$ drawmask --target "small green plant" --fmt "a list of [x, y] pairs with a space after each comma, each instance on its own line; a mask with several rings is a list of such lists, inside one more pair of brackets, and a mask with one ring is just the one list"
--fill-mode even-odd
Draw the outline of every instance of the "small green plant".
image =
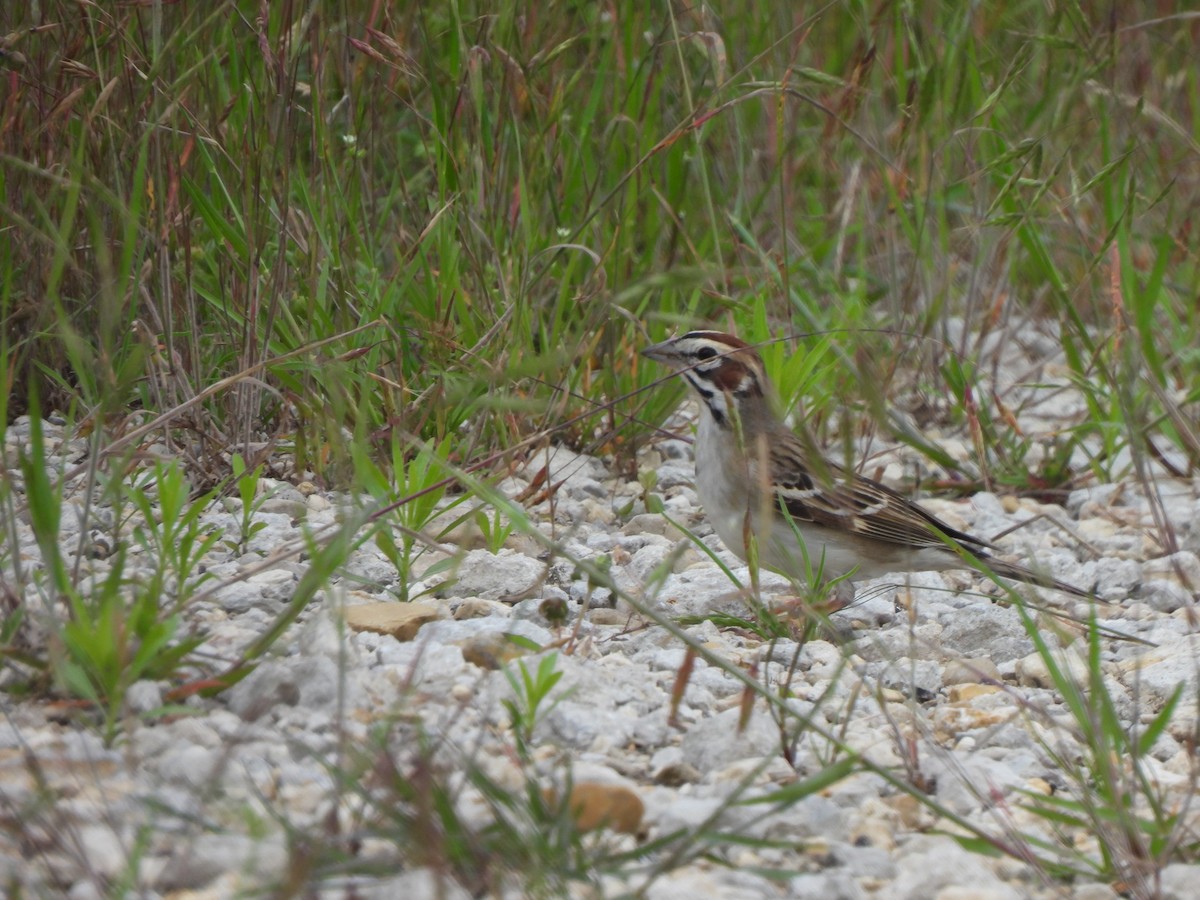
[[178, 614], [163, 614], [160, 606], [161, 594], [139, 579], [125, 579], [125, 552], [120, 548], [110, 562], [110, 575], [87, 597], [72, 589], [68, 594], [70, 616], [61, 628], [62, 654], [53, 661], [60, 682], [71, 693], [94, 703], [103, 712], [105, 740], [111, 742], [118, 730], [126, 691], [133, 682], [143, 679], [159, 680], [173, 676], [191, 653], [203, 641], [201, 637], [179, 638], [181, 621]]
[[563, 676], [557, 669], [557, 653], [547, 653], [539, 662], [535, 672], [531, 673], [523, 660], [518, 660], [515, 673], [511, 667], [503, 670], [513, 692], [513, 697], [502, 702], [508, 714], [519, 758], [528, 762], [533, 746], [533, 736], [536, 727], [543, 717], [567, 696], [569, 692], [559, 694], [548, 706], [544, 706], [551, 692]]
[[485, 509], [481, 508], [474, 511], [473, 520], [483, 538], [487, 550], [494, 555], [500, 551], [513, 531], [513, 526], [502, 514], [499, 509], [493, 508], [490, 518]]
[[422, 551], [417, 546], [433, 540], [433, 536], [424, 533], [428, 525], [439, 514], [465, 501], [468, 495], [462, 494], [443, 505], [451, 469], [446, 465], [451, 440], [447, 438], [437, 444], [426, 442], [414, 448], [394, 434], [391, 447], [391, 479], [358, 441], [351, 449], [360, 481], [377, 502], [393, 507], [393, 512], [379, 521], [375, 534], [375, 544], [396, 568], [400, 576], [401, 600], [409, 601], [408, 586], [413, 574], [413, 564]]
[[220, 533], [214, 529], [205, 529], [199, 519], [216, 494], [211, 492], [189, 501], [189, 486], [179, 464], [158, 462], [146, 474], [145, 481], [122, 489], [142, 518], [133, 528], [134, 539], [146, 550], [146, 556], [154, 565], [150, 588], [172, 598], [170, 608], [177, 612], [209, 576], [202, 573], [197, 575], [201, 562], [220, 539]]
[[249, 471], [243, 457], [235, 452], [231, 458], [232, 476], [240, 502], [237, 541], [226, 541], [231, 550], [239, 554], [246, 553], [249, 542], [254, 535], [266, 527], [266, 522], [255, 521], [255, 515], [267, 497], [259, 491], [263, 469], [262, 463]]
[[[127, 688], [140, 679], [164, 679], [173, 675], [202, 639], [180, 637], [180, 609], [194, 585], [191, 575], [218, 537], [202, 532], [198, 519], [206, 499], [188, 505], [183, 477], [175, 466], [157, 466], [151, 476], [159, 501], [160, 524], [147, 491], [131, 488], [132, 497], [145, 520], [135, 529], [135, 537], [148, 549], [149, 567], [130, 571], [127, 547], [118, 541], [115, 551], [105, 562], [108, 571], [101, 577], [76, 581], [59, 546], [62, 505], [61, 487], [52, 483], [43, 463], [46, 457], [40, 417], [33, 415], [29, 450], [20, 455], [31, 519], [44, 564], [43, 594], [47, 599], [47, 620], [56, 634], [48, 653], [48, 665], [61, 689], [94, 704], [103, 714], [105, 740], [111, 742], [117, 733]], [[66, 620], [56, 624], [57, 598], [65, 603]]]
[[658, 474], [656, 470], [648, 468], [638, 472], [638, 482], [642, 489], [642, 498], [645, 508], [648, 513], [662, 514], [665, 508], [662, 497], [654, 490], [657, 486]]

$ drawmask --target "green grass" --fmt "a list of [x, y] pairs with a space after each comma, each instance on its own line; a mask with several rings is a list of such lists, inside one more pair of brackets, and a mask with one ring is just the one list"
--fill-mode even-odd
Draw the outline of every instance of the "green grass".
[[[1189, 476], [1200, 458], [1196, 221], [1200, 210], [1200, 92], [1195, 19], [1143, 1], [1102, 10], [1075, 3], [926, 4], [852, 0], [811, 8], [733, 0], [719, 8], [667, 4], [331, 3], [83, 4], [54, 0], [0, 9], [0, 421], [53, 410], [89, 449], [83, 491], [123, 510], [123, 530], [159, 560], [149, 577], [118, 567], [98, 586], [60, 541], [65, 471], [46, 471], [40, 435], [26, 447], [23, 494], [3, 481], [3, 657], [31, 696], [71, 696], [93, 704], [106, 740], [119, 738], [124, 690], [138, 677], [176, 678], [196, 661], [180, 615], [209, 590], [199, 564], [212, 541], [195, 522], [213, 490], [241, 497], [240, 549], [252, 537], [260, 477], [302, 480], [372, 498], [351, 527], [309, 537], [312, 573], [270, 632], [204, 689], [216, 690], [244, 675], [358, 544], [374, 539], [401, 572], [419, 572], [426, 528], [449, 498], [491, 501], [475, 518], [491, 548], [533, 525], [486, 490], [520, 454], [551, 441], [612, 458], [622, 472], [682, 396], [678, 384], [639, 393], [660, 377], [635, 351], [675, 328], [710, 322], [759, 342], [784, 404], [835, 459], [870, 434], [912, 445], [964, 493], [984, 488], [1054, 498], [1089, 482], [1132, 478], [1152, 490], [1145, 464], [1155, 457]], [[1055, 337], [1088, 413], [1054, 435], [1020, 434], [1010, 423], [1021, 399], [994, 391], [984, 339], [1027, 320]], [[25, 579], [13, 536], [27, 514], [43, 555], [34, 577]], [[947, 455], [930, 432], [963, 436], [976, 452], [969, 466]], [[47, 647], [21, 643], [34, 619], [62, 629]], [[1109, 729], [1096, 728], [1089, 744], [1130, 752]], [[1177, 845], [1165, 840], [1135, 852], [1164, 860]], [[1112, 798], [1077, 816], [1123, 816]], [[748, 627], [782, 635], [785, 625], [752, 615]], [[1110, 774], [1104, 796], [1115, 798], [1124, 773]], [[1097, 874], [1127, 873], [1115, 855]], [[1169, 818], [1155, 810], [1151, 831], [1166, 832]], [[98, 522], [89, 500], [80, 535]]]

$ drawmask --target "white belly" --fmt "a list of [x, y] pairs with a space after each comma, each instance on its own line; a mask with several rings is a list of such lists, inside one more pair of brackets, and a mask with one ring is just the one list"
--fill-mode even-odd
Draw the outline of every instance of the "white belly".
[[714, 529], [725, 545], [742, 559], [747, 557], [745, 540], [747, 519], [756, 541], [761, 565], [803, 582], [820, 573], [822, 582], [851, 573], [854, 580], [874, 578], [893, 572], [962, 567], [956, 555], [936, 548], [917, 551], [902, 545], [860, 538], [856, 535], [807, 523], [785, 521], [771, 503], [762, 504], [762, 486], [753, 483], [744, 467], [731, 466], [730, 460], [743, 457], [721, 449], [721, 441], [732, 441], [702, 409], [696, 444], [696, 492]]

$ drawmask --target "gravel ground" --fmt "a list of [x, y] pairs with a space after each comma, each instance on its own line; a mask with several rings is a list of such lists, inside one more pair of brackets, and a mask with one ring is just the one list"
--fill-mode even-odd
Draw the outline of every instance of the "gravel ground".
[[[417, 572], [435, 572], [406, 586], [417, 602], [399, 605], [399, 573], [372, 541], [366, 542], [248, 677], [216, 698], [189, 697], [159, 715], [172, 684], [143, 681], [129, 689], [124, 726], [112, 747], [71, 703], [8, 698], [0, 732], [0, 786], [6, 826], [0, 836], [0, 880], [33, 896], [106, 897], [121, 886], [139, 896], [224, 897], [307, 879], [323, 897], [469, 896], [427, 867], [401, 870], [396, 836], [374, 826], [388, 797], [382, 763], [411, 779], [433, 760], [451, 785], [461, 822], [483, 830], [494, 818], [494, 804], [461, 774], [471, 765], [518, 798], [530, 778], [547, 787], [571, 780], [581, 807], [614, 826], [588, 834], [597, 854], [638, 848], [678, 830], [706, 826], [710, 835], [668, 864], [668, 850], [651, 849], [636, 863], [597, 877], [603, 897], [646, 887], [647, 897], [993, 898], [1118, 896], [1108, 884], [1055, 881], [1037, 864], [967, 852], [954, 837], [970, 822], [1010, 846], [1068, 835], [1082, 857], [1098, 855], [1099, 837], [1030, 812], [1028, 798], [1079, 799], [1072, 771], [1088, 754], [1020, 616], [972, 572], [920, 573], [858, 586], [858, 603], [834, 616], [837, 629], [803, 645], [705, 621], [682, 627], [702, 650], [680, 697], [672, 694], [687, 653], [679, 637], [587, 580], [568, 559], [606, 559], [617, 585], [646, 610], [676, 622], [720, 612], [746, 616], [746, 603], [722, 570], [671, 522], [691, 528], [743, 584], [749, 573], [709, 532], [693, 491], [689, 443], [675, 439], [652, 445], [639, 462], [654, 471], [667, 515], [646, 512], [641, 485], [618, 478], [604, 461], [559, 448], [538, 456], [500, 487], [516, 497], [545, 464], [563, 485], [553, 499], [527, 509], [542, 535], [562, 548], [558, 557], [527, 535], [513, 534], [497, 555], [477, 547], [465, 530], [417, 560]], [[1197, 721], [1197, 640], [1189, 620], [1200, 573], [1196, 483], [1160, 476], [1153, 505], [1136, 483], [1104, 484], [1072, 493], [1062, 507], [988, 493], [924, 504], [953, 525], [986, 537], [1109, 602], [1094, 609], [1104, 626], [1139, 640], [1100, 640], [1105, 685], [1124, 728], [1142, 729], [1183, 684], [1180, 705], [1143, 760], [1143, 773], [1194, 841], [1192, 738]], [[306, 562], [292, 559], [223, 588], [185, 612], [216, 670], [265, 632], [291, 598]], [[310, 530], [333, 524], [354, 499], [265, 481], [268, 496], [254, 516], [263, 525], [243, 547], [218, 543], [205, 561], [208, 573], [226, 580]], [[521, 759], [505, 701], [514, 696], [507, 675], [524, 649], [509, 634], [555, 650], [558, 680]], [[738, 803], [802, 781], [846, 757], [846, 747], [892, 776], [859, 770], [791, 804]], [[1038, 619], [1063, 668], [1083, 679], [1088, 667], [1079, 628]], [[1075, 420], [1078, 398], [1058, 390], [1052, 403], [1026, 403], [1021, 423], [1031, 431]], [[77, 533], [84, 497], [66, 490], [61, 543], [72, 554], [112, 535]], [[742, 676], [770, 684], [788, 713], [782, 729], [761, 698], [746, 717]], [[47, 422], [51, 470], [78, 462], [86, 448]], [[1192, 896], [1196, 867], [1174, 865], [1161, 875], [1162, 896]], [[218, 503], [202, 514], [203, 526], [239, 536], [237, 503]], [[15, 524], [25, 578], [41, 559], [26, 514]], [[904, 452], [879, 455], [886, 479], [895, 483], [918, 467]], [[25, 635], [47, 640], [45, 617], [63, 613], [50, 603], [32, 611]], [[1046, 605], [1086, 618], [1089, 605], [1043, 592]], [[313, 843], [342, 847], [358, 867], [328, 864]], [[29, 434], [26, 421], [8, 430], [10, 465]], [[762, 589], [768, 601], [789, 597], [787, 583], [767, 574]], [[961, 821], [939, 816], [896, 782], [910, 785]], [[1166, 553], [1156, 515], [1171, 523], [1179, 550]], [[98, 579], [107, 569], [102, 552], [80, 561]], [[131, 541], [128, 566], [150, 566]], [[967, 447], [947, 437], [938, 442], [968, 457]], [[510, 875], [509, 893], [518, 897], [527, 885]]]

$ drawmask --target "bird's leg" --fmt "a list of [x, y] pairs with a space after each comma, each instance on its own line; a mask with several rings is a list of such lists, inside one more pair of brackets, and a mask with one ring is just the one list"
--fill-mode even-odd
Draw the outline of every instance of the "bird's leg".
[[771, 612], [776, 615], [789, 618], [814, 614], [826, 617], [853, 605], [856, 593], [854, 585], [849, 579], [843, 579], [834, 585], [831, 592], [825, 595], [817, 602], [813, 602], [814, 598], [797, 595], [789, 595], [777, 600], [771, 607]]

